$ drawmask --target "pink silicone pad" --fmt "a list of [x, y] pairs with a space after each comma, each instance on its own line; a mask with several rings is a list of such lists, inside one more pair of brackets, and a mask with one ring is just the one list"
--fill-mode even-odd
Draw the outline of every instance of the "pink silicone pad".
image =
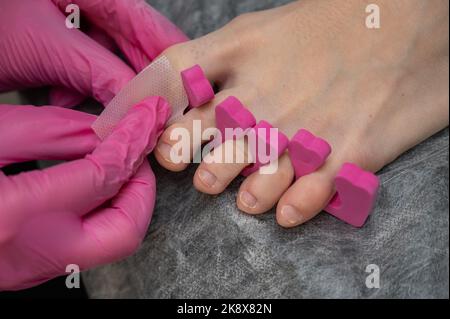
[[194, 66], [181, 72], [182, 81], [189, 100], [190, 106], [195, 108], [200, 106], [214, 99], [214, 92], [212, 87], [209, 81], [206, 77], [203, 71], [199, 65]]
[[353, 164], [345, 163], [342, 167], [335, 179], [336, 194], [325, 210], [332, 215], [356, 227], [362, 227], [370, 214], [374, 206], [379, 185], [379, 181], [378, 177], [371, 173], [365, 171]]
[[331, 146], [324, 140], [315, 136], [307, 130], [301, 129], [294, 136], [290, 142], [288, 147], [289, 151], [289, 155], [294, 168], [297, 179], [301, 177], [309, 174], [315, 171], [323, 165], [331, 152]]
[[[234, 96], [230, 96], [218, 105], [216, 106], [215, 110], [216, 122], [216, 126], [220, 131], [222, 135], [222, 141], [225, 141], [226, 137], [226, 128], [232, 129], [241, 128], [244, 130], [254, 127], [256, 124], [256, 120], [252, 113], [244, 107], [242, 103]], [[239, 138], [239, 136], [234, 136], [235, 138]]]
[[[274, 127], [266, 121], [260, 121], [251, 131], [249, 134], [256, 134], [255, 143], [256, 141], [256, 147], [251, 147], [256, 150], [256, 154], [254, 154], [255, 159], [255, 163], [252, 164], [244, 169], [241, 174], [244, 176], [248, 176], [254, 172], [256, 172], [262, 166], [269, 164], [270, 163], [261, 163], [258, 157], [258, 149], [259, 145], [264, 145], [266, 149], [266, 154], [268, 154], [268, 150], [272, 149], [271, 154], [274, 150], [276, 152], [278, 157], [286, 150], [288, 146], [289, 140], [286, 135], [279, 131], [277, 137], [278, 145], [270, 145], [270, 129]], [[263, 135], [259, 135], [262, 133]]]

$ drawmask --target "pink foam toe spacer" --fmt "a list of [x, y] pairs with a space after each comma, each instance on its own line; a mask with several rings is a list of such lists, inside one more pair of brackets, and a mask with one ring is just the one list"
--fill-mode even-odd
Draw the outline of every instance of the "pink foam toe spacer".
[[378, 177], [371, 173], [363, 170], [354, 164], [346, 163], [342, 167], [335, 179], [335, 184], [337, 193], [331, 201], [325, 210], [332, 215], [356, 227], [362, 227], [370, 214], [374, 206], [379, 185], [379, 181]]
[[331, 146], [324, 140], [315, 136], [307, 130], [301, 129], [293, 137], [288, 146], [290, 158], [294, 168], [297, 179], [301, 177], [309, 174], [315, 171], [323, 165], [331, 152]]
[[[221, 132], [223, 142], [226, 138], [226, 128], [232, 129], [241, 128], [244, 130], [254, 127], [256, 124], [256, 120], [252, 113], [244, 107], [244, 106], [236, 97], [230, 96], [218, 105], [216, 106], [215, 110], [216, 122], [216, 126]], [[234, 136], [237, 138], [240, 136]]]
[[203, 71], [199, 65], [194, 66], [181, 72], [182, 81], [191, 107], [198, 107], [214, 99], [214, 92], [212, 87], [209, 81], [206, 77]]
[[276, 138], [277, 142], [277, 145], [271, 145], [270, 134], [271, 130], [273, 127], [271, 124], [265, 121], [260, 121], [248, 134], [255, 134], [255, 138], [254, 140], [256, 144], [254, 147], [250, 146], [250, 148], [255, 150], [257, 154], [253, 154], [256, 162], [252, 164], [244, 169], [241, 174], [244, 176], [247, 176], [257, 171], [261, 167], [270, 163], [262, 162], [259, 156], [260, 151], [259, 146], [262, 145], [266, 148], [260, 152], [269, 156], [268, 152], [271, 148], [271, 152], [276, 152], [277, 158], [286, 150], [288, 146], [289, 140], [282, 132], [278, 130]]

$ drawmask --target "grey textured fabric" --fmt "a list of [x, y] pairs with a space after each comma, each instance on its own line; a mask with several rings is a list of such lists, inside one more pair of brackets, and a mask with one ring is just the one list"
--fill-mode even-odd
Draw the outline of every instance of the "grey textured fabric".
[[[236, 181], [224, 194], [214, 197], [203, 195], [192, 189], [192, 178], [195, 167], [181, 173], [170, 173], [154, 165], [158, 182], [157, 205], [149, 232], [140, 250], [133, 256], [121, 262], [84, 273], [84, 281], [92, 298], [354, 298], [449, 298], [449, 208], [448, 197], [449, 167], [448, 128], [407, 153], [379, 173], [382, 184], [376, 208], [366, 226], [361, 229], [355, 229], [324, 213], [303, 227], [291, 230], [282, 229], [275, 223], [273, 212], [255, 218], [240, 213], [235, 206], [235, 196], [241, 180]], [[242, 12], [268, 8], [290, 1], [260, 0], [156, 0], [150, 2], [179, 25], [192, 38], [214, 30]], [[380, 289], [368, 289], [365, 284], [367, 274], [365, 270], [370, 263], [380, 267]]]

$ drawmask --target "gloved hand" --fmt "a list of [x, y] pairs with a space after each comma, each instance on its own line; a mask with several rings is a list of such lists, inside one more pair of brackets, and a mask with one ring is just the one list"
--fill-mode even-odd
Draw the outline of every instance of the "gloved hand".
[[[104, 46], [112, 48], [114, 40], [137, 72], [144, 67], [166, 48], [176, 43], [187, 40], [186, 36], [171, 23], [142, 0], [0, 0], [0, 91], [47, 85], [57, 89], [52, 90], [50, 104], [62, 106], [75, 106], [86, 96], [92, 96], [103, 104], [107, 104], [112, 98], [136, 73]], [[81, 27], [85, 26], [85, 20], [89, 23], [91, 37], [77, 29], [67, 29], [65, 22], [65, 7], [70, 3], [78, 4], [81, 10], [82, 22]]]
[[163, 99], [152, 96], [135, 106], [109, 137], [101, 143], [90, 128], [95, 116], [57, 107], [44, 107], [0, 105], [0, 167], [12, 163], [40, 159], [74, 160], [44, 170], [28, 172], [13, 176], [6, 176], [0, 172], [0, 290], [16, 290], [33, 286], [65, 273], [66, 265], [77, 264], [83, 269], [114, 261], [129, 255], [137, 248], [144, 236], [152, 214], [155, 198], [155, 178], [145, 157], [153, 148], [169, 116], [170, 108]]

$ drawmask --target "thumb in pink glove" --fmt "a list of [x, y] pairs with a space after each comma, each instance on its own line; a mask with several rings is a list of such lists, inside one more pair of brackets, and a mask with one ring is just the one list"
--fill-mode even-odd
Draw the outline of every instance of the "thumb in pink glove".
[[[129, 255], [137, 248], [144, 236], [152, 214], [155, 198], [155, 178], [144, 156], [152, 150], [171, 110], [162, 98], [152, 97], [135, 106], [107, 139], [101, 144], [90, 129], [94, 116], [69, 110], [52, 107], [0, 106], [0, 163], [4, 164], [35, 159], [79, 159], [43, 170], [24, 173], [14, 176], [0, 175], [0, 290], [13, 290], [27, 288], [63, 274], [67, 265], [76, 264], [85, 269], [117, 260]], [[42, 130], [42, 125], [50, 125], [48, 130]], [[88, 152], [93, 152], [82, 158]]]

